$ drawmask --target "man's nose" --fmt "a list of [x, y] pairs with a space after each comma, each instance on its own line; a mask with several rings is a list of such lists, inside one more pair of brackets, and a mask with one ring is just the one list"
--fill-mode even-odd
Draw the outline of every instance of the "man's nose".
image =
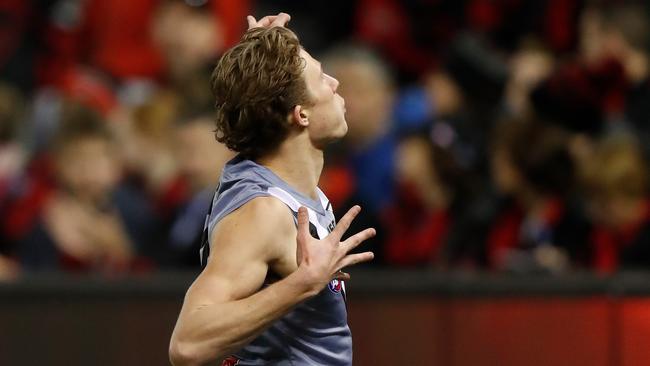
[[339, 81], [335, 78], [329, 75], [326, 76], [329, 78], [329, 79], [332, 86], [333, 91], [336, 92], [338, 88], [339, 84]]

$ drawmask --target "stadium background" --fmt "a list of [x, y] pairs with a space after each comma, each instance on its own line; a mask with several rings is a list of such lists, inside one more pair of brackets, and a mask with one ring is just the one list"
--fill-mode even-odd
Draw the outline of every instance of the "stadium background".
[[346, 139], [330, 148], [320, 184], [339, 214], [355, 203], [365, 207], [351, 231], [374, 225], [379, 235], [366, 245], [378, 254], [375, 263], [353, 270], [348, 295], [356, 365], [646, 365], [650, 357], [646, 344], [650, 328], [650, 202], [648, 198], [648, 159], [650, 155], [650, 4], [646, 1], [514, 0], [334, 0], [325, 2], [185, 0], [0, 0], [0, 365], [167, 365], [167, 343], [186, 288], [198, 271], [198, 239], [219, 169], [231, 154], [212, 139], [210, 71], [222, 51], [236, 42], [245, 28], [245, 16], [287, 12], [304, 46], [341, 82], [339, 92], [345, 98], [350, 131]]

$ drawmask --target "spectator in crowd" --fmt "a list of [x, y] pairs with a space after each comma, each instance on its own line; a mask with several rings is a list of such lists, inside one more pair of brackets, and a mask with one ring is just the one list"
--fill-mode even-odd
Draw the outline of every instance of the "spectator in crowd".
[[[50, 22], [44, 29], [48, 53], [44, 55], [54, 68], [48, 68], [43, 59], [39, 67], [40, 76], [49, 84], [60, 85], [60, 81], [71, 73], [76, 73], [79, 66], [88, 65], [103, 72], [118, 84], [132, 80], [148, 80], [163, 82], [169, 77], [173, 78], [186, 68], [191, 68], [190, 63], [204, 57], [213, 57], [224, 41], [222, 29], [229, 34], [230, 21], [223, 28], [215, 16], [223, 6], [223, 1], [214, 1], [205, 6], [192, 6], [185, 2], [165, 0], [149, 0], [136, 3], [124, 3], [117, 1], [92, 0], [86, 1], [67, 1], [57, 0], [45, 9]], [[245, 16], [247, 1], [241, 1], [243, 9], [233, 6], [229, 7], [244, 12], [239, 21]]]
[[[7, 209], [6, 205], [12, 189], [18, 182], [27, 161], [27, 152], [18, 138], [18, 129], [24, 118], [24, 103], [23, 99], [18, 91], [5, 84], [0, 84], [0, 216], [4, 216]], [[11, 278], [17, 273], [18, 267], [13, 258], [13, 249], [4, 231], [0, 230], [0, 280]]]
[[650, 202], [648, 198], [648, 168], [639, 145], [633, 138], [624, 135], [608, 137], [598, 144], [593, 157], [584, 168], [583, 177], [588, 199], [588, 211], [593, 222], [593, 227], [590, 238], [591, 250], [591, 264], [593, 269], [602, 274], [607, 274], [621, 269], [650, 268]]
[[42, 57], [44, 49], [43, 36], [45, 32], [47, 16], [56, 1], [41, 2], [29, 1], [3, 1], [0, 5], [0, 50], [0, 80], [25, 93], [33, 91], [37, 86], [37, 76], [36, 67], [38, 58]]
[[160, 2], [154, 16], [152, 34], [156, 44], [159, 48], [165, 62], [167, 70], [167, 76], [172, 80], [185, 80], [187, 75], [203, 67], [205, 63], [213, 60], [221, 48], [223, 42], [219, 28], [219, 23], [212, 13], [203, 9], [189, 6], [183, 2], [165, 0]]
[[530, 93], [553, 72], [555, 60], [552, 55], [537, 41], [531, 39], [524, 42], [521, 46], [509, 59], [509, 66], [510, 72], [504, 94], [505, 109], [504, 114], [511, 117], [518, 118], [522, 118], [533, 113], [533, 108], [530, 102]]
[[[200, 1], [148, 0], [142, 2], [54, 0], [44, 2], [12, 1], [0, 6], [0, 17], [6, 21], [0, 29], [0, 81], [0, 111], [0, 278], [18, 272], [14, 257], [30, 268], [125, 268], [142, 255], [155, 262], [174, 267], [192, 266], [204, 209], [221, 164], [228, 154], [210, 136], [206, 107], [212, 103], [208, 70], [223, 48], [235, 43], [245, 25], [245, 14], [289, 8], [298, 14], [292, 22], [306, 45], [319, 52], [340, 41], [356, 42], [333, 48], [323, 59], [324, 69], [340, 81], [339, 92], [346, 100], [349, 135], [331, 149], [320, 183], [339, 213], [358, 203], [364, 208], [350, 232], [376, 226], [378, 235], [368, 244], [378, 254], [373, 264], [425, 266], [464, 271], [484, 267], [515, 272], [558, 271], [573, 266], [591, 265], [602, 273], [643, 265], [646, 186], [639, 149], [650, 159], [650, 28], [648, 3], [637, 1], [450, 1], [337, 0], [326, 4], [303, 4], [286, 0]], [[115, 239], [87, 238], [73, 223], [98, 222], [96, 233]], [[625, 147], [607, 137], [622, 131], [638, 137], [638, 147]], [[574, 166], [584, 172], [585, 196], [572, 191]], [[71, 111], [67, 101], [74, 100], [96, 110], [107, 123], [99, 123], [96, 113]], [[90, 177], [80, 170], [90, 159], [110, 168], [96, 169], [96, 177]], [[337, 29], [327, 35], [313, 31], [321, 21]], [[587, 227], [578, 208], [588, 206], [593, 228]], [[514, 122], [496, 126], [500, 119], [542, 120], [546, 123]], [[92, 123], [70, 123], [71, 119], [98, 120]], [[67, 206], [66, 215], [52, 214]], [[151, 232], [152, 221], [161, 225]], [[88, 150], [87, 157], [73, 153]]]
[[197, 113], [180, 119], [175, 129], [176, 153], [179, 163], [179, 171], [189, 184], [189, 198], [178, 208], [169, 228], [168, 240], [171, 254], [169, 264], [174, 267], [181, 268], [199, 268], [199, 261], [197, 255], [201, 245], [201, 237], [206, 216], [208, 212], [221, 171], [227, 160], [235, 156], [223, 145], [216, 142], [213, 135], [214, 123], [211, 113]]
[[430, 266], [445, 267], [445, 252], [449, 233], [454, 226], [454, 212], [463, 192], [462, 172], [450, 153], [435, 143], [429, 130], [422, 132], [408, 133], [400, 138], [397, 149], [396, 164], [396, 178], [397, 182], [396, 201], [384, 212], [383, 221], [386, 232], [385, 254], [386, 262], [393, 266]]
[[551, 76], [535, 89], [532, 95], [532, 101], [537, 113], [574, 131], [594, 135], [620, 129], [631, 129], [645, 134], [645, 121], [650, 115], [646, 100], [649, 95], [648, 78], [648, 13], [642, 4], [630, 2], [621, 4], [597, 5], [592, 4], [585, 6], [580, 16], [579, 41], [577, 52], [561, 62]]
[[174, 155], [173, 147], [174, 133], [174, 124], [180, 112], [182, 102], [180, 96], [172, 90], [161, 90], [154, 94], [144, 103], [126, 111], [124, 117], [110, 126], [115, 130], [118, 142], [122, 149], [118, 152], [125, 163], [128, 176], [128, 182], [154, 202], [157, 212], [163, 218], [167, 220], [172, 213], [187, 197], [187, 185], [185, 181], [179, 174], [177, 160]]
[[401, 130], [409, 130], [421, 128], [425, 128], [433, 121], [451, 118], [459, 113], [462, 109], [464, 105], [464, 100], [462, 91], [460, 87], [451, 76], [451, 75], [443, 70], [431, 70], [424, 75], [421, 82], [410, 86], [401, 91], [396, 103], [396, 109], [395, 114], [396, 118], [397, 128]]
[[623, 118], [641, 138], [646, 156], [650, 158], [650, 127], [648, 123], [650, 119], [650, 72], [650, 21], [647, 9], [640, 4], [625, 4], [601, 9], [600, 16], [602, 20], [602, 33], [600, 39], [603, 56], [616, 59], [622, 66], [627, 83], [624, 98]]
[[5, 84], [0, 84], [0, 210], [7, 199], [12, 186], [21, 174], [27, 162], [27, 151], [19, 139], [18, 136], [19, 127], [25, 118], [25, 107], [23, 99], [18, 91]]
[[454, 145], [449, 147], [457, 162], [469, 171], [474, 172], [476, 189], [486, 186], [487, 172], [486, 148], [489, 132], [493, 127], [493, 122], [500, 111], [500, 104], [508, 75], [507, 65], [504, 58], [482, 38], [473, 34], [460, 34], [452, 42], [442, 64], [427, 71], [423, 76], [421, 82], [408, 88], [401, 94], [396, 106], [396, 117], [399, 129], [427, 128], [432, 124], [436, 130], [448, 130]]
[[[155, 12], [151, 27], [153, 41], [162, 57], [165, 68], [165, 84], [183, 96], [185, 103], [192, 102], [194, 107], [199, 110], [205, 105], [213, 103], [213, 97], [209, 87], [210, 73], [217, 58], [224, 46], [226, 26], [216, 12], [204, 7], [189, 6], [186, 2], [179, 1], [161, 0]], [[215, 1], [212, 7], [223, 1]]]
[[17, 250], [22, 265], [29, 270], [56, 270], [120, 272], [138, 267], [141, 263], [136, 260], [140, 254], [147, 253], [148, 240], [152, 239], [155, 226], [154, 217], [146, 201], [132, 192], [120, 186], [121, 167], [116, 155], [114, 141], [104, 121], [94, 112], [77, 104], [67, 104], [59, 130], [53, 142], [53, 155], [55, 183], [31, 229], [17, 244]]
[[392, 0], [359, 0], [357, 8], [357, 17], [356, 32], [358, 37], [366, 42], [379, 48], [384, 56], [394, 64], [403, 80], [410, 82], [418, 78], [428, 70], [442, 63], [450, 45], [460, 32], [469, 31], [480, 35], [501, 49], [509, 52], [520, 43], [520, 38], [532, 35], [541, 40], [551, 49], [556, 52], [570, 52], [575, 42], [575, 19], [581, 9], [581, 0], [547, 1], [495, 1], [473, 0], [404, 1]]
[[507, 198], [486, 239], [487, 258], [490, 268], [501, 271], [524, 272], [544, 271], [559, 272], [567, 269], [571, 260], [578, 260], [580, 255], [584, 253], [582, 246], [586, 243], [586, 225], [579, 215], [575, 213], [568, 198], [574, 182], [574, 165], [568, 151], [566, 134], [557, 128], [540, 122], [524, 121], [505, 121], [496, 131], [491, 154], [492, 175], [497, 189]]

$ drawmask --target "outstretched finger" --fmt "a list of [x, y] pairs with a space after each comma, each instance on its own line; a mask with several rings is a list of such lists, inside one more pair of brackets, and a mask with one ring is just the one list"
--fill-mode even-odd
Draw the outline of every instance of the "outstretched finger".
[[357, 216], [361, 209], [359, 205], [355, 205], [341, 218], [336, 226], [330, 235], [332, 235], [338, 242], [342, 237], [350, 226], [355, 217]]
[[277, 17], [276, 15], [272, 15], [270, 16], [266, 16], [259, 20], [257, 24], [258, 27], [269, 27], [272, 23]]
[[276, 17], [271, 24], [271, 27], [276, 26], [284, 27], [290, 20], [291, 18], [289, 14], [282, 12], [281, 11]]
[[368, 228], [350, 237], [341, 243], [342, 248], [346, 253], [357, 247], [359, 245], [366, 240], [376, 235], [376, 230], [373, 228]]
[[309, 229], [309, 217], [308, 212], [306, 207], [301, 206], [298, 211], [297, 219], [298, 223], [297, 232], [299, 242], [308, 240], [311, 236]]
[[339, 271], [335, 273], [334, 278], [335, 279], [339, 280], [343, 280], [345, 281], [350, 279], [350, 277], [349, 273]]
[[251, 29], [257, 27], [257, 22], [255, 18], [251, 15], [248, 15], [246, 19], [247, 19], [248, 25], [248, 29]]
[[352, 254], [348, 255], [343, 258], [340, 263], [342, 264], [341, 268], [345, 268], [356, 264], [369, 261], [373, 259], [374, 257], [374, 253], [372, 252], [362, 252], [364, 253]]

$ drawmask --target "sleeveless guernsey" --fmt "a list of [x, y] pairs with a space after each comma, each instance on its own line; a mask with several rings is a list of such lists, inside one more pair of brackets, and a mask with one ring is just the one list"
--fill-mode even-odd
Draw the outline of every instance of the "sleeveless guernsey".
[[[345, 287], [343, 281], [334, 280], [316, 296], [298, 305], [291, 311], [271, 325], [267, 330], [234, 355], [225, 361], [223, 365], [275, 365], [279, 366], [300, 365], [309, 365], [346, 366], [352, 365], [352, 347], [351, 334], [347, 322], [347, 314], [345, 300]], [[303, 205], [308, 209], [311, 235], [322, 240], [334, 227], [335, 221], [331, 206], [325, 195], [318, 189], [319, 200], [314, 200], [298, 192], [268, 169], [252, 161], [237, 157], [227, 163], [223, 170], [210, 212], [206, 219], [204, 234], [204, 243], [201, 249], [201, 261], [203, 266], [207, 261], [210, 247], [220, 243], [210, 243], [210, 237], [215, 226], [224, 217], [254, 198], [264, 196], [273, 196], [285, 203], [293, 214], [296, 222], [298, 208]]]

